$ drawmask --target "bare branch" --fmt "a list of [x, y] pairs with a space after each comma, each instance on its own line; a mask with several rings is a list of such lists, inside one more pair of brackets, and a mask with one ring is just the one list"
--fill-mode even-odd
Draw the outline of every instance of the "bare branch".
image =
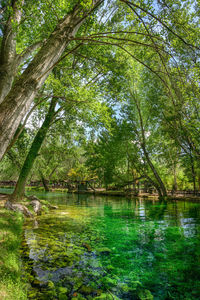
[[128, 54], [135, 60], [139, 62], [141, 64], [146, 68], [150, 70], [153, 73], [164, 83], [165, 87], [169, 90], [169, 87], [163, 78], [159, 75], [157, 71], [154, 70], [149, 66], [145, 63], [143, 62], [135, 56], [129, 51], [123, 47], [123, 46], [119, 44], [101, 41], [89, 39], [83, 39], [94, 43], [105, 45], [110, 45], [115, 46], [122, 49], [124, 51]]
[[[98, 38], [106, 38], [114, 40], [129, 42], [133, 44], [138, 44], [136, 45], [148, 47], [155, 48], [155, 45], [144, 43], [134, 40], [124, 38], [120, 38], [109, 36], [105, 36], [98, 35], [94, 36], [82, 37], [72, 38], [75, 40], [88, 40]], [[157, 45], [157, 46], [161, 51], [166, 52], [165, 49], [161, 48]]]
[[98, 79], [99, 76], [103, 74], [100, 72], [97, 74], [90, 80], [86, 83], [86, 86], [90, 85], [92, 82], [94, 84]]
[[100, 32], [95, 34], [95, 33], [91, 35], [90, 35], [86, 37], [91, 37], [99, 35], [115, 34], [133, 34], [140, 35], [144, 36], [151, 37], [155, 38], [161, 41], [169, 46], [171, 45], [165, 41], [160, 37], [158, 36], [145, 33], [136, 31], [110, 31], [108, 32]]
[[195, 48], [199, 50], [200, 50], [200, 47], [198, 47], [189, 43], [185, 41], [185, 39], [175, 32], [160, 19], [153, 14], [149, 11], [138, 5], [127, 0], [121, 0], [119, 1], [123, 2], [128, 5], [128, 6], [132, 11], [134, 6], [135, 7], [146, 13], [146, 14], [150, 16], [156, 20], [161, 24], [169, 31], [183, 42], [183, 43], [191, 48]]

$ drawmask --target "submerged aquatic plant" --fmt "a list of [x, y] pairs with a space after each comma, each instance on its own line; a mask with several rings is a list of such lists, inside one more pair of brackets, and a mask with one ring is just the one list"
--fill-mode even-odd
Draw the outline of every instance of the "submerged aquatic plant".
[[[145, 299], [197, 299], [199, 294], [199, 287], [200, 269], [197, 263], [200, 254], [199, 227], [199, 205], [191, 203], [184, 207], [181, 202], [177, 203], [152, 203], [139, 200], [109, 199], [99, 197], [94, 199], [67, 199], [60, 200], [60, 209], [39, 217], [39, 228], [32, 229], [32, 224], [27, 224], [25, 230], [24, 259], [31, 285], [29, 292], [29, 299], [52, 299], [106, 299]], [[25, 258], [28, 252], [28, 259]]]

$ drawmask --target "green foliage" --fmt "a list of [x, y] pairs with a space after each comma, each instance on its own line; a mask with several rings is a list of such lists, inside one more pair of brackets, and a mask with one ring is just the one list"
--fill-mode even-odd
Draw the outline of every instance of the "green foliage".
[[[107, 1], [89, 16], [79, 30], [75, 38], [68, 43], [62, 58], [54, 67], [34, 102], [40, 101], [31, 117], [31, 121], [7, 156], [1, 164], [1, 179], [16, 179], [35, 134], [46, 115], [51, 97], [57, 98], [57, 114], [30, 175], [34, 179], [39, 179], [41, 171], [46, 179], [66, 179], [70, 170], [76, 170], [77, 178], [98, 176], [98, 180], [106, 185], [123, 184], [142, 175], [156, 185], [155, 171], [167, 189], [180, 188], [197, 189], [200, 175], [199, 156], [200, 151], [199, 112], [199, 42], [200, 38], [199, 25], [199, 1], [156, 1], [142, 1], [138, 3], [130, 2], [128, 6], [120, 1]], [[6, 7], [2, 14], [3, 25], [10, 17], [12, 30], [16, 33], [16, 52], [21, 54], [30, 46], [39, 41], [43, 44], [63, 18], [73, 9], [76, 4], [80, 4], [79, 14], [91, 7], [92, 1], [41, 0], [37, 1], [25, 1], [22, 7], [22, 20], [19, 25], [14, 19], [14, 10], [10, 2], [3, 1], [1, 5]], [[35, 56], [38, 50], [34, 50], [22, 64], [18, 70], [18, 77]], [[21, 9], [21, 1], [17, 1], [18, 8]]]

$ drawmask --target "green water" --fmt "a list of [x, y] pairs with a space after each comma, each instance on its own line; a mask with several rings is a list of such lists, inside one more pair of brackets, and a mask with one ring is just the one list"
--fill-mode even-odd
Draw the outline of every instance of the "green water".
[[29, 299], [142, 299], [200, 299], [200, 204], [180, 201], [167, 203], [155, 201], [136, 199], [128, 199], [116, 197], [98, 197], [79, 195], [47, 193], [38, 195], [42, 198], [48, 198], [50, 202], [59, 206], [59, 208], [39, 217], [38, 223], [28, 222], [25, 227], [22, 255], [25, 268], [25, 275], [29, 281]]

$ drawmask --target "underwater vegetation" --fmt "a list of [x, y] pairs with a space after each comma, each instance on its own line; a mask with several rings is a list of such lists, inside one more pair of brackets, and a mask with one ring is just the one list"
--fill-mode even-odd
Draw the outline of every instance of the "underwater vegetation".
[[200, 212], [198, 203], [164, 203], [139, 200], [133, 200], [97, 197], [88, 199], [86, 195], [80, 197], [67, 195], [66, 198], [55, 199], [56, 205], [60, 202], [59, 209], [39, 217], [38, 222], [34, 228], [31, 221], [25, 225], [25, 232], [21, 250], [23, 259], [24, 275], [28, 281], [28, 299], [142, 299], [198, 299], [200, 292], [200, 229], [199, 220]]

